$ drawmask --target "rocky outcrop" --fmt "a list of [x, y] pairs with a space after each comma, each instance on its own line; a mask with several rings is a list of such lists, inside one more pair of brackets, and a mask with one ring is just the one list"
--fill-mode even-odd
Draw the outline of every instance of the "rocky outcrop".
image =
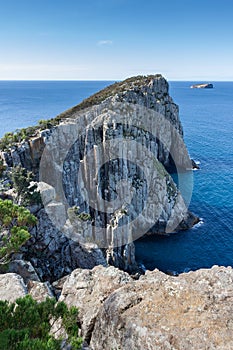
[[39, 220], [37, 228], [33, 230], [30, 248], [26, 250], [26, 259], [31, 261], [43, 279], [56, 279], [70, 272], [76, 267], [91, 268], [96, 265], [110, 263], [124, 270], [133, 271], [138, 268], [135, 259], [133, 241], [145, 234], [162, 234], [190, 228], [198, 219], [187, 211], [187, 205], [168, 172], [177, 170], [178, 172], [193, 168], [183, 141], [183, 132], [178, 113], [178, 107], [169, 95], [168, 84], [161, 75], [147, 76], [134, 77], [113, 85], [101, 91], [59, 116], [60, 125], [49, 130], [45, 130], [30, 140], [17, 145], [1, 155], [9, 166], [20, 165], [34, 172], [40, 181], [44, 207], [36, 212]]
[[195, 170], [199, 170], [200, 168], [200, 167], [197, 162], [196, 162], [192, 159], [191, 158], [192, 168]]
[[129, 275], [112, 267], [105, 269], [101, 267], [96, 267], [91, 271], [75, 270], [65, 283], [62, 292], [61, 299], [69, 304], [78, 306], [80, 310], [80, 320], [83, 335], [90, 343], [93, 350], [122, 349], [126, 350], [135, 349], [155, 350], [168, 349], [213, 349], [230, 350], [233, 346], [233, 324], [232, 320], [233, 304], [233, 269], [215, 266], [209, 270], [202, 269], [197, 271], [182, 274], [177, 277], [168, 276], [157, 270], [148, 272], [137, 281], [132, 280]]
[[107, 297], [117, 289], [133, 281], [130, 275], [113, 267], [105, 268], [101, 266], [97, 266], [92, 270], [84, 270], [78, 269], [72, 272], [72, 273], [65, 281], [59, 301], [64, 301], [69, 306], [75, 306], [79, 308], [79, 322], [82, 328], [82, 333], [85, 341], [90, 341], [93, 330], [102, 305]]
[[[64, 121], [70, 121], [80, 116], [83, 110], [107, 101], [113, 101], [121, 103], [128, 103], [145, 107], [154, 111], [164, 116], [175, 128], [182, 137], [183, 131], [179, 116], [179, 109], [172, 99], [169, 95], [169, 86], [166, 80], [160, 75], [152, 75], [150, 76], [141, 76], [129, 78], [122, 82], [114, 84], [85, 100], [80, 104], [61, 114], [58, 118]], [[0, 154], [9, 166], [21, 165], [27, 169], [37, 172], [39, 167], [40, 161], [47, 141], [53, 132], [55, 128], [41, 131], [34, 137], [28, 141], [24, 141], [5, 151]], [[157, 153], [158, 159], [168, 168], [174, 166], [171, 155], [158, 138], [156, 141], [158, 145]], [[170, 130], [168, 134], [167, 142], [171, 143], [175, 140]], [[100, 136], [104, 131], [99, 130], [99, 137], [104, 138]], [[97, 136], [96, 134], [93, 141], [96, 141]], [[129, 133], [129, 130], [125, 130], [125, 133]]]

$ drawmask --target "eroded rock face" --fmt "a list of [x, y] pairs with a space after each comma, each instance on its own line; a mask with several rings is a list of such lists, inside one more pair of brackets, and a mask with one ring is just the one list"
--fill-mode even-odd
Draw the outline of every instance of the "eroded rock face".
[[91, 271], [75, 270], [64, 285], [61, 299], [71, 305], [77, 305], [80, 309], [80, 318], [83, 334], [90, 343], [93, 350], [116, 349], [128, 350], [135, 349], [157, 350], [164, 349], [214, 349], [229, 350], [233, 348], [233, 324], [232, 320], [233, 306], [233, 269], [215, 266], [209, 270], [204, 269], [180, 275], [176, 277], [169, 276], [157, 270], [148, 272], [137, 281], [132, 280], [127, 274], [112, 267], [105, 269], [101, 267], [96, 267]]
[[31, 261], [38, 275], [43, 282], [47, 280], [51, 282], [57, 280], [63, 276], [69, 274], [78, 267], [83, 268], [88, 268], [90, 269], [97, 265], [103, 264], [101, 265], [107, 266], [106, 261], [100, 249], [89, 247], [83, 247], [76, 242], [70, 239], [52, 223], [44, 209], [42, 209], [37, 213], [38, 223], [31, 233], [32, 237], [28, 242], [24, 249], [25, 251], [24, 256], [27, 260]]
[[[123, 87], [114, 95], [109, 97], [96, 107], [82, 111], [76, 109], [69, 111], [69, 118], [56, 129], [46, 147], [41, 164], [41, 180], [48, 184], [55, 189], [56, 197], [47, 206], [46, 211], [54, 217], [57, 225], [72, 239], [78, 239], [83, 238], [84, 243], [92, 242], [101, 248], [107, 249], [106, 253], [107, 261], [111, 264], [125, 270], [131, 271], [135, 269], [135, 262], [133, 241], [149, 232], [153, 234], [171, 232], [178, 228], [183, 229], [191, 227], [196, 219], [188, 213], [186, 205], [175, 184], [164, 167], [168, 169], [173, 167], [171, 155], [176, 166], [184, 169], [191, 168], [191, 163], [182, 139], [183, 132], [178, 115], [178, 108], [168, 94], [168, 83], [161, 77], [149, 79], [135, 80]], [[66, 213], [67, 207], [77, 207], [76, 218]], [[118, 188], [118, 184], [127, 183]], [[70, 225], [73, 229], [66, 229]]]

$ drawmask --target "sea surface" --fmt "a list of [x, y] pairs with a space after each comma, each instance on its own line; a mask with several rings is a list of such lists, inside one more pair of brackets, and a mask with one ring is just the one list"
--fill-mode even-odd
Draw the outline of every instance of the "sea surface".
[[[186, 144], [191, 157], [200, 163], [200, 170], [194, 172], [194, 187], [190, 209], [202, 219], [201, 223], [187, 231], [164, 237], [150, 237], [136, 241], [136, 258], [148, 269], [158, 268], [164, 271], [175, 271], [179, 273], [185, 271], [194, 270], [205, 267], [210, 267], [215, 264], [227, 266], [233, 266], [233, 82], [212, 82], [215, 89], [190, 89], [190, 85], [195, 82], [170, 82], [170, 93], [174, 100], [180, 106], [180, 116], [184, 130]], [[112, 83], [104, 81], [0, 81], [0, 137], [6, 132], [36, 124], [40, 120], [54, 117], [63, 111], [75, 105], [85, 98]]]
[[100, 81], [33, 81], [0, 81], [0, 138], [7, 132], [16, 130], [19, 128], [35, 125], [42, 119], [49, 119], [55, 117], [62, 112], [71, 107], [77, 104], [87, 97], [110, 84], [112, 82]]

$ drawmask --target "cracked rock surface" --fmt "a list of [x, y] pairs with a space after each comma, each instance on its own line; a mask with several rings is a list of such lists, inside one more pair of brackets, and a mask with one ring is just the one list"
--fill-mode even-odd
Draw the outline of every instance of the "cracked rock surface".
[[61, 299], [69, 304], [78, 306], [80, 310], [80, 321], [84, 338], [89, 342], [92, 350], [115, 349], [127, 350], [134, 349], [158, 350], [162, 349], [167, 350], [193, 349], [198, 350], [213, 349], [229, 350], [233, 348], [233, 269], [216, 266], [210, 269], [202, 269], [197, 271], [182, 274], [177, 277], [169, 276], [157, 270], [148, 272], [137, 281], [133, 280], [129, 275], [113, 267], [107, 268], [99, 266], [91, 270], [75, 270], [66, 281], [62, 291]]

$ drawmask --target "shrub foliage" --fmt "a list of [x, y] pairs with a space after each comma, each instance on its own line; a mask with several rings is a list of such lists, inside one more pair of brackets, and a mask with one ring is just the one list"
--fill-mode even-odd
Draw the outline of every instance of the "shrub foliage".
[[24, 168], [19, 166], [12, 168], [11, 177], [13, 183], [13, 187], [15, 190], [17, 194], [16, 201], [20, 201], [20, 204], [25, 206], [42, 203], [41, 202], [41, 197], [39, 192], [37, 183], [35, 181], [35, 177], [33, 173], [28, 171]]
[[60, 338], [56, 339], [54, 335], [50, 332], [53, 325], [58, 319], [61, 319], [61, 325], [67, 334], [67, 341], [72, 347], [73, 350], [80, 349], [83, 340], [78, 335], [78, 328], [77, 321], [78, 309], [74, 307], [68, 308], [64, 302], [58, 302], [53, 298], [48, 298], [40, 303], [34, 300], [31, 296], [28, 295], [25, 297], [17, 299], [15, 303], [10, 303], [7, 301], [0, 301], [0, 350], [60, 350], [61, 348], [62, 339]]
[[30, 237], [29, 228], [35, 225], [37, 221], [36, 217], [30, 213], [30, 211], [22, 207], [15, 204], [10, 200], [4, 200], [0, 199], [0, 265], [7, 264], [10, 260], [12, 254], [17, 252], [20, 248]]

